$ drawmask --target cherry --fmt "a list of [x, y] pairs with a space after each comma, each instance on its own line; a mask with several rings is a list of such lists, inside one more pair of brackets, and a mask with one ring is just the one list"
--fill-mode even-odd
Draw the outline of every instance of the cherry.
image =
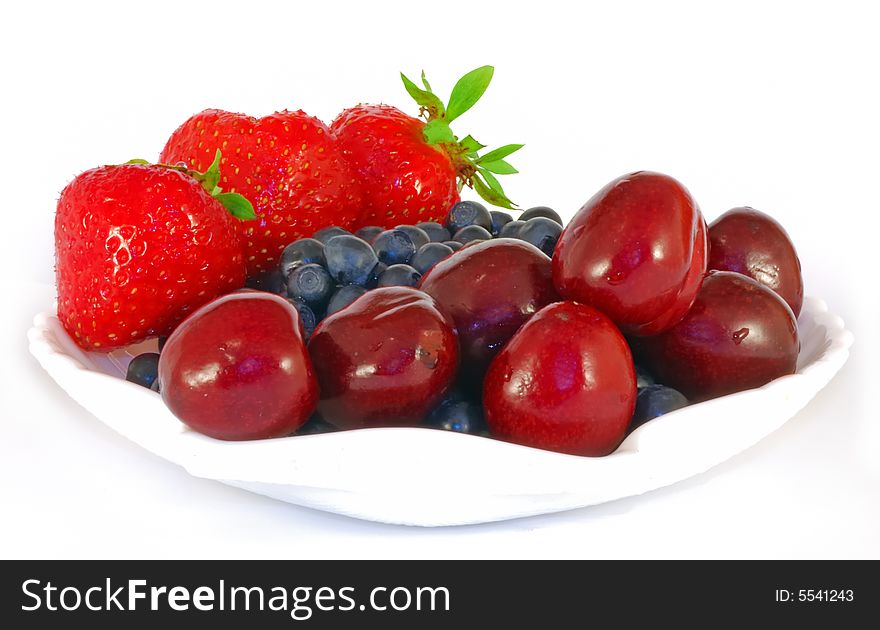
[[709, 225], [708, 234], [710, 243], [708, 269], [738, 272], [750, 277], [773, 290], [787, 302], [796, 317], [800, 314], [803, 301], [803, 284], [800, 262], [793, 244], [784, 228], [773, 218], [757, 210], [747, 207], [730, 209]]
[[305, 423], [316, 407], [318, 396], [317, 383], [305, 345], [298, 311], [286, 300], [270, 293], [248, 290], [226, 295], [216, 299], [194, 312], [180, 324], [167, 340], [159, 359], [159, 379], [162, 398], [171, 411], [183, 422], [195, 430], [215, 438], [227, 440], [259, 439], [289, 435]]
[[665, 333], [636, 341], [637, 353], [643, 355], [657, 381], [676, 389], [694, 402], [761, 386], [781, 376], [794, 373], [799, 349], [796, 320], [790, 308], [776, 293], [754, 280], [739, 273], [713, 271], [707, 275], [692, 308], [681, 321]]
[[665, 175], [642, 171], [623, 176], [606, 185], [577, 212], [560, 237], [553, 258], [553, 276], [558, 292], [565, 298], [593, 305], [609, 316], [625, 333], [635, 335], [653, 335], [668, 329], [684, 316], [694, 300], [706, 269], [706, 225], [695, 201], [679, 182]]
[[453, 321], [457, 329], [462, 358], [462, 380], [478, 389], [490, 362], [500, 349], [532, 315], [546, 305], [559, 299], [552, 285], [550, 258], [533, 245], [515, 239], [499, 238], [470, 244], [435, 265], [421, 280], [420, 288], [434, 298], [440, 307]]
[[410, 287], [376, 288], [356, 300], [351, 306], [326, 318], [315, 331], [308, 345], [321, 390], [320, 412], [325, 419], [340, 428], [400, 425], [414, 425], [421, 421], [444, 396], [455, 378], [458, 362], [458, 349], [454, 329], [429, 295]]
[[543, 308], [520, 329], [493, 361], [486, 375], [483, 398], [487, 422], [494, 435], [519, 444], [579, 455], [601, 456], [612, 452], [624, 438], [634, 410], [637, 393], [636, 377], [632, 357], [626, 340], [610, 319], [594, 308], [573, 302], [560, 302]]

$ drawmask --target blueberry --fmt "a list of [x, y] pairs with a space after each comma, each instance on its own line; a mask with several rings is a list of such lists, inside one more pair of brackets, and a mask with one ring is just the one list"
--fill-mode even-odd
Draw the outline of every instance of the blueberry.
[[451, 234], [445, 227], [438, 223], [434, 222], [423, 222], [425, 223], [420, 223], [415, 226], [425, 232], [428, 236], [431, 242], [443, 242], [451, 239]]
[[307, 264], [313, 264], [326, 265], [324, 246], [320, 241], [312, 238], [305, 238], [293, 242], [286, 246], [282, 253], [279, 265], [279, 269], [284, 276], [288, 276], [292, 268], [298, 265]]
[[417, 270], [410, 266], [405, 264], [396, 264], [390, 266], [378, 277], [377, 287], [404, 286], [416, 287], [422, 275]]
[[543, 206], [531, 208], [523, 212], [520, 217], [520, 220], [525, 222], [533, 218], [540, 217], [548, 218], [562, 226], [563, 222], [559, 214], [550, 208]]
[[563, 227], [551, 219], [544, 217], [536, 217], [526, 221], [523, 225], [519, 227], [518, 234], [518, 239], [528, 242], [537, 247], [547, 255], [552, 256]]
[[406, 232], [400, 229], [384, 230], [372, 241], [372, 247], [380, 261], [388, 265], [401, 264], [405, 264], [409, 262], [417, 248], [411, 236]]
[[347, 234], [334, 237], [327, 241], [325, 248], [325, 256], [329, 273], [337, 283], [344, 285], [353, 284], [364, 286], [369, 280], [373, 269], [378, 261], [376, 254], [370, 245], [353, 235]]
[[158, 378], [156, 378], [150, 387], [151, 391], [153, 391], [159, 393], [160, 391], [160, 383]]
[[456, 432], [480, 435], [488, 435], [488, 429], [484, 419], [483, 409], [478, 403], [466, 400], [446, 401], [436, 408], [428, 417], [425, 422], [427, 426]]
[[366, 226], [359, 229], [355, 232], [355, 236], [356, 236], [369, 243], [373, 242], [373, 239], [385, 230], [385, 228], [378, 226]]
[[637, 381], [637, 386], [639, 390], [655, 384], [655, 381], [653, 377], [645, 368], [638, 364], [635, 365], [635, 370]]
[[452, 254], [453, 250], [448, 246], [442, 243], [428, 243], [420, 248], [413, 257], [410, 263], [414, 269], [423, 275], [441, 260]]
[[333, 432], [338, 430], [335, 426], [327, 422], [320, 414], [316, 412], [307, 420], [307, 422], [296, 431], [296, 435], [309, 435]]
[[312, 238], [326, 245], [331, 238], [342, 235], [352, 235], [349, 231], [337, 226], [331, 226], [317, 231], [313, 234]]
[[396, 230], [401, 230], [407, 233], [410, 237], [414, 245], [416, 250], [428, 243], [431, 242], [429, 235], [423, 230], [416, 226], [410, 225], [399, 225], [394, 228]]
[[527, 223], [524, 221], [515, 220], [504, 226], [498, 234], [498, 238], [519, 238], [519, 229]]
[[166, 336], [160, 336], [157, 343], [158, 347], [158, 352], [161, 353], [164, 348], [164, 347], [167, 342], [168, 337]]
[[322, 310], [335, 289], [335, 285], [328, 271], [320, 265], [313, 263], [298, 266], [293, 269], [288, 277], [287, 290], [288, 297], [306, 303], [314, 310]]
[[304, 339], [308, 341], [315, 329], [318, 323], [318, 318], [313, 309], [303, 302], [295, 299], [287, 299], [298, 311], [300, 318], [300, 322], [302, 326]]
[[489, 231], [492, 227], [492, 218], [488, 210], [480, 203], [472, 201], [461, 201], [453, 206], [450, 210], [446, 218], [446, 226], [452, 235], [463, 228], [474, 225], [479, 226]]
[[470, 225], [459, 230], [455, 233], [453, 239], [463, 244], [479, 240], [488, 240], [492, 238], [491, 233], [486, 228], [475, 225]]
[[463, 246], [463, 244], [457, 241], [444, 241], [443, 244], [450, 248], [454, 252], [460, 250]]
[[279, 268], [271, 271], [249, 277], [245, 280], [245, 288], [274, 293], [281, 294], [286, 291], [286, 283], [283, 275]]
[[158, 371], [159, 353], [143, 353], [133, 358], [128, 366], [126, 374], [126, 380], [144, 387], [150, 388], [158, 376]]
[[505, 212], [493, 210], [494, 211], [490, 211], [491, 221], [491, 232], [493, 237], [497, 237], [504, 226], [513, 221], [513, 219], [511, 215]]
[[639, 390], [634, 414], [631, 426], [631, 430], [648, 421], [667, 413], [687, 406], [689, 402], [685, 396], [676, 390], [666, 386], [654, 384]]
[[356, 285], [348, 285], [338, 288], [329, 301], [326, 311], [327, 317], [345, 308], [355, 301], [357, 298], [366, 293], [366, 289]]

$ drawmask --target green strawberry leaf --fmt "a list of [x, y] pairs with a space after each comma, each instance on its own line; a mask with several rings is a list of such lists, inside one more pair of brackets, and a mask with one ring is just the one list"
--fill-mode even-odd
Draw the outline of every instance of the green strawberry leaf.
[[421, 89], [410, 80], [402, 73], [400, 75], [406, 90], [417, 103], [428, 112], [431, 117], [439, 117], [443, 115], [444, 111], [444, 107], [442, 101], [434, 94], [430, 90], [426, 91]]
[[494, 73], [494, 68], [490, 66], [483, 66], [466, 74], [457, 82], [452, 91], [446, 111], [447, 122], [451, 122], [472, 107], [486, 91]]
[[434, 119], [428, 121], [423, 131], [424, 137], [427, 143], [433, 145], [445, 143], [454, 143], [456, 139], [449, 125], [442, 119]]
[[518, 173], [518, 170], [510, 164], [504, 160], [498, 160], [490, 162], [480, 162], [481, 167], [486, 170], [498, 174], [513, 174]]
[[421, 76], [421, 80], [425, 88], [428, 92], [433, 92], [433, 91], [426, 77], [425, 71], [423, 70], [422, 69]]
[[148, 161], [143, 159], [137, 158], [136, 159], [132, 159], [124, 163], [127, 165], [148, 165], [152, 164]]
[[257, 218], [253, 206], [249, 200], [240, 194], [228, 192], [230, 193], [219, 193], [214, 196], [234, 217], [243, 220], [252, 220]]
[[474, 174], [472, 179], [475, 190], [482, 198], [493, 205], [512, 210], [516, 210], [516, 205], [505, 195], [498, 182], [489, 172], [481, 169], [478, 173]]
[[468, 135], [458, 143], [467, 155], [474, 156], [480, 150], [486, 146], [479, 142], [470, 135]]
[[478, 158], [476, 162], [481, 165], [487, 162], [495, 162], [507, 157], [520, 149], [525, 145], [522, 144], [509, 144], [493, 150]]
[[496, 177], [489, 171], [483, 168], [478, 168], [478, 172], [482, 175], [488, 185], [494, 190], [502, 194], [502, 195], [506, 195], [500, 183]]
[[212, 163], [202, 176], [201, 182], [206, 190], [213, 195], [219, 194], [218, 185], [221, 178], [220, 174], [221, 150], [216, 150], [214, 159]]

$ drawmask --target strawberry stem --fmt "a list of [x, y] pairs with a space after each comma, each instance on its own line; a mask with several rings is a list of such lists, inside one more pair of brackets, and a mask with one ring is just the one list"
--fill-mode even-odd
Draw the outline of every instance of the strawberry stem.
[[493, 66], [483, 66], [465, 74], [455, 85], [447, 105], [434, 93], [423, 71], [421, 75], [422, 89], [401, 73], [401, 78], [407, 91], [420, 107], [420, 116], [425, 118], [424, 139], [428, 144], [440, 146], [449, 154], [457, 171], [459, 191], [465, 185], [471, 187], [488, 203], [509, 209], [515, 209], [516, 205], [509, 199], [495, 176], [518, 173], [517, 169], [505, 160], [507, 156], [522, 148], [523, 144], [509, 144], [480, 156], [478, 152], [487, 147], [469, 135], [459, 141], [448, 124], [474, 106], [485, 92], [494, 74]]
[[232, 216], [242, 220], [252, 220], [257, 218], [252, 203], [241, 194], [232, 192], [224, 193], [219, 185], [221, 179], [220, 170], [220, 165], [222, 157], [221, 151], [218, 149], [211, 164], [205, 172], [187, 168], [182, 162], [177, 165], [161, 164], [163, 163], [154, 164], [142, 159], [131, 159], [126, 164], [152, 165], [185, 173], [200, 183], [207, 192], [221, 203]]

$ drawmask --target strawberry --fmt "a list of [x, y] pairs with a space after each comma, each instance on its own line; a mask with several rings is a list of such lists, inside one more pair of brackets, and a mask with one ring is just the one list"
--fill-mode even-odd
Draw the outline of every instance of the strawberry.
[[58, 319], [77, 344], [87, 350], [104, 350], [131, 344], [153, 336], [167, 335], [192, 310], [220, 295], [244, 285], [245, 265], [236, 229], [237, 217], [254, 216], [250, 203], [238, 194], [220, 192], [218, 187], [220, 154], [205, 173], [135, 161], [123, 165], [103, 166], [81, 173], [60, 193], [55, 220], [56, 278], [58, 297]]
[[238, 192], [253, 202], [256, 220], [242, 222], [239, 226], [249, 275], [254, 276], [275, 268], [284, 246], [330, 225], [351, 228], [363, 210], [360, 188], [344, 160], [334, 134], [320, 121], [300, 111], [283, 111], [259, 119], [240, 114], [217, 110], [206, 110], [191, 117], [172, 134], [160, 156], [161, 161], [172, 164], [182, 162], [190, 168], [203, 169], [217, 150], [222, 150], [223, 188]]
[[515, 205], [508, 199], [494, 174], [508, 174], [518, 172], [504, 159], [523, 145], [508, 145], [479, 157], [478, 152], [485, 147], [470, 135], [459, 141], [448, 124], [472, 107], [486, 90], [494, 72], [492, 66], [485, 66], [468, 73], [457, 82], [446, 105], [436, 96], [422, 72], [423, 90], [401, 74], [406, 89], [419, 105], [425, 122], [388, 105], [360, 105], [343, 111], [330, 126], [338, 137], [346, 159], [359, 178], [364, 195], [364, 212], [359, 225], [377, 225], [391, 227], [397, 224], [430, 221], [442, 222], [451, 206], [459, 200], [459, 192], [464, 185], [472, 186], [487, 202], [511, 209]]

